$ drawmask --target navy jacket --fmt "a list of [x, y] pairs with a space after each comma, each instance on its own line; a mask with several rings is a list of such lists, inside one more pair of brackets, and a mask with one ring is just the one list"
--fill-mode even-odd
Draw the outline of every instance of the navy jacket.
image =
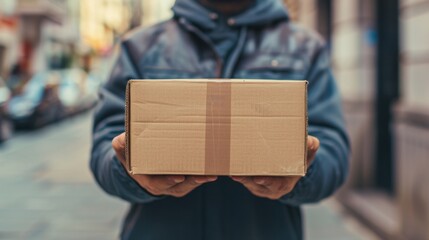
[[[135, 31], [126, 36], [121, 43], [121, 52], [108, 81], [102, 89], [100, 102], [96, 108], [93, 132], [93, 143], [90, 167], [98, 183], [107, 193], [124, 199], [132, 205], [124, 222], [121, 239], [182, 239], [187, 240], [216, 239], [303, 239], [300, 205], [306, 203], [315, 203], [331, 195], [346, 180], [349, 148], [340, 103], [340, 97], [330, 69], [329, 59], [323, 42], [319, 36], [300, 27], [289, 21], [285, 10], [278, 0], [259, 0], [250, 8], [234, 17], [219, 17], [192, 0], [178, 0], [173, 8], [175, 14], [174, 18], [151, 27]], [[293, 191], [277, 201], [256, 197], [240, 184], [222, 176], [215, 182], [203, 185], [184, 197], [180, 198], [151, 195], [130, 178], [115, 156], [111, 143], [113, 138], [124, 131], [124, 105], [126, 84], [129, 79], [163, 79], [168, 78], [228, 78], [309, 80], [308, 99], [309, 134], [319, 138], [321, 145], [315, 159], [309, 167], [307, 175], [300, 180]]]

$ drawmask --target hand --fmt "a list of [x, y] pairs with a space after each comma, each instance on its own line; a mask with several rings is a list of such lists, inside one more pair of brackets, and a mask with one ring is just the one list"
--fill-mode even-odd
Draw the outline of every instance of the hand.
[[[242, 184], [253, 194], [260, 197], [268, 198], [273, 200], [278, 199], [290, 192], [291, 192], [301, 177], [301, 176], [275, 177], [266, 177], [264, 176], [250, 177], [232, 176], [231, 178], [236, 181]], [[308, 136], [307, 141], [307, 167], [314, 158], [320, 144], [318, 139], [312, 136]]]
[[[215, 181], [218, 178], [214, 176], [191, 176], [169, 175], [130, 175], [138, 184], [150, 193], [154, 195], [167, 195], [177, 197], [182, 197], [186, 195], [196, 188], [204, 183]], [[117, 158], [118, 158], [125, 168], [125, 147], [126, 143], [125, 138], [125, 133], [122, 133], [113, 139], [112, 146], [116, 153]]]

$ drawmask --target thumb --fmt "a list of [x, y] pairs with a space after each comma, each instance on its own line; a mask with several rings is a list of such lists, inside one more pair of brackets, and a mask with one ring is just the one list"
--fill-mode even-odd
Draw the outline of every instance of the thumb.
[[115, 151], [117, 157], [121, 162], [123, 165], [125, 162], [125, 148], [126, 144], [125, 137], [125, 133], [122, 133], [114, 138], [112, 141], [112, 146]]
[[315, 157], [316, 153], [319, 148], [320, 144], [320, 141], [315, 137], [309, 135], [307, 139], [307, 155], [308, 163], [310, 163]]

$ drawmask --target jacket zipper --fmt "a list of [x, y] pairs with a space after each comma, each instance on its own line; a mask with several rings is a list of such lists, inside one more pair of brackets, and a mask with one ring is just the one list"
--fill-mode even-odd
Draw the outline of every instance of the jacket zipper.
[[216, 59], [216, 64], [215, 77], [218, 78], [222, 78], [222, 73], [223, 67], [224, 65], [222, 60], [216, 51], [211, 42], [203, 33], [192, 25], [187, 22], [186, 19], [182, 18], [180, 18], [179, 21], [185, 28], [194, 33], [209, 46]]
[[240, 29], [240, 30], [238, 39], [233, 51], [230, 55], [231, 56], [227, 59], [225, 73], [224, 71], [224, 76], [227, 78], [231, 78], [234, 68], [238, 61], [239, 56], [243, 49], [247, 33], [247, 29], [248, 28], [244, 27]]
[[[247, 28], [242, 28], [239, 34], [239, 38], [233, 52], [231, 53], [230, 57], [227, 61], [226, 65], [225, 65], [213, 46], [211, 42], [201, 31], [190, 24], [183, 18], [179, 18], [179, 22], [183, 25], [190, 31], [194, 33], [209, 46], [211, 50], [216, 58], [216, 67], [215, 74], [216, 78], [220, 78], [224, 77], [227, 78], [231, 78], [233, 69], [244, 46], [244, 42], [246, 38], [247, 32]], [[226, 66], [225, 74], [222, 74], [224, 66]]]

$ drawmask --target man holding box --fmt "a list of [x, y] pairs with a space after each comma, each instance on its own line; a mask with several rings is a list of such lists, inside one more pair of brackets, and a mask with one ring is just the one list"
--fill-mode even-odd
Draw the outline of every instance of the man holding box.
[[[296, 26], [289, 19], [286, 10], [279, 0], [177, 0], [173, 8], [175, 18], [146, 29], [139, 30], [129, 35], [122, 41], [121, 52], [110, 78], [101, 91], [101, 99], [95, 114], [91, 168], [98, 183], [107, 192], [130, 202], [132, 206], [124, 223], [121, 239], [302, 239], [303, 235], [300, 208], [301, 204], [317, 202], [331, 195], [346, 180], [349, 148], [340, 105], [340, 98], [330, 69], [328, 56], [323, 41], [315, 34]], [[308, 80], [308, 134], [307, 151], [308, 167], [306, 176], [271, 177], [267, 176], [250, 177], [236, 176], [227, 177], [207, 176], [149, 175], [128, 175], [125, 166], [125, 148], [126, 144], [124, 122], [125, 88], [129, 79], [205, 78], [280, 79]]]

